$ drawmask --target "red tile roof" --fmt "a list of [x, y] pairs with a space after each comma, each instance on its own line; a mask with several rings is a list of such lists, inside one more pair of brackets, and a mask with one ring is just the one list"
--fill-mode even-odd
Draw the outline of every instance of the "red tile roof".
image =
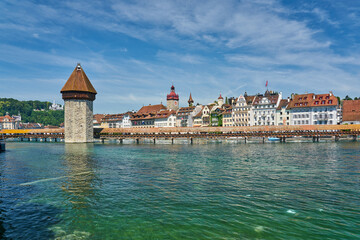
[[289, 109], [294, 108], [314, 107], [333, 106], [337, 106], [338, 104], [338, 100], [332, 93], [324, 94], [318, 94], [316, 95], [312, 93], [308, 94], [305, 94], [295, 95], [288, 106]]
[[0, 121], [4, 121], [5, 119], [5, 118], [9, 120], [9, 121], [13, 121], [16, 120], [8, 115], [4, 115], [6, 116], [0, 116]]
[[277, 106], [277, 110], [281, 110], [284, 106], [285, 108], [289, 103], [288, 99], [281, 99], [278, 108]]
[[343, 103], [343, 121], [360, 121], [360, 100], [344, 100]]
[[178, 94], [175, 93], [175, 88], [172, 84], [171, 89], [170, 95], [169, 93], [167, 96], [167, 100], [179, 100], [179, 98]]
[[161, 111], [160, 111], [156, 114], [154, 118], [158, 119], [161, 118], [167, 118], [172, 114], [174, 114], [175, 116], [176, 112], [177, 111], [171, 110], [163, 110]]
[[155, 118], [156, 114], [161, 110], [166, 110], [166, 108], [164, 105], [160, 104], [156, 105], [152, 105], [144, 106], [137, 112], [132, 115], [131, 120], [138, 120], [151, 119]]
[[193, 106], [189, 107], [181, 107], [178, 111], [177, 113], [178, 115], [184, 113], [190, 113], [194, 111], [195, 107], [196, 106]]
[[253, 99], [253, 104], [256, 105], [258, 105], [262, 99], [266, 97], [270, 102], [272, 104], [276, 104], [278, 100], [279, 96], [278, 94], [271, 94], [273, 95], [269, 95], [265, 96], [261, 95], [256, 96], [254, 100]]
[[255, 95], [253, 96], [247, 96], [245, 97], [247, 105], [249, 105], [253, 104], [253, 102], [256, 96]]
[[202, 116], [202, 112], [205, 106], [202, 106], [202, 108], [197, 115], [194, 116], [194, 118], [198, 118]]
[[94, 114], [93, 117], [94, 121], [95, 119], [97, 123], [101, 123], [101, 119], [106, 116], [104, 115], [106, 114]]

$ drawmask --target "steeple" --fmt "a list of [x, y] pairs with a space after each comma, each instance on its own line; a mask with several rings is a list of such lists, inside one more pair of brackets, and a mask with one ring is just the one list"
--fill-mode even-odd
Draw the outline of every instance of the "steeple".
[[190, 91], [189, 101], [188, 99], [188, 101], [189, 107], [193, 106], [194, 100], [193, 102], [192, 96]]

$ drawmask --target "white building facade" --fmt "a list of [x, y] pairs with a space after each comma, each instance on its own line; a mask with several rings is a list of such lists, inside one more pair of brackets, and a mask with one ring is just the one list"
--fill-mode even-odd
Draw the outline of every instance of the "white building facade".
[[279, 105], [280, 101], [282, 97], [282, 93], [274, 93], [267, 91], [266, 91], [265, 95], [257, 95], [251, 108], [250, 115], [250, 126], [266, 126], [275, 125], [276, 121], [276, 110]]
[[290, 103], [288, 108], [291, 109], [291, 125], [334, 125], [338, 124], [338, 109], [339, 107], [338, 100], [331, 92], [328, 94], [307, 94], [295, 95]]

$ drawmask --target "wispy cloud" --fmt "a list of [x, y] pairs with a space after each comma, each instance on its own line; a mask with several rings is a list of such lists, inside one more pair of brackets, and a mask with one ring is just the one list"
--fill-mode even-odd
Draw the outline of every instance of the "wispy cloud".
[[[258, 92], [263, 90], [264, 81], [269, 80], [273, 89], [289, 93], [295, 91], [317, 91], [332, 90], [341, 94], [357, 94], [358, 90], [354, 89], [360, 76], [358, 59], [360, 54], [356, 21], [360, 19], [360, 9], [343, 2], [321, 4], [322, 1], [305, 5], [294, 2], [286, 5], [278, 0], [260, 0], [190, 1], [167, 0], [149, 1], [142, 0], [126, 1], [75, 1], [42, 2], [13, 0], [0, 2], [0, 71], [0, 80], [2, 84], [8, 76], [20, 75], [16, 81], [20, 81], [25, 74], [37, 84], [43, 84], [50, 90], [50, 84], [45, 81], [47, 75], [52, 74], [48, 79], [58, 80], [66, 77], [75, 66], [76, 62], [81, 62], [86, 71], [99, 90], [99, 106], [108, 108], [115, 107], [115, 101], [133, 105], [164, 99], [170, 83], [174, 82], [184, 104], [190, 90], [199, 102], [209, 102], [220, 93], [237, 96], [245, 90], [249, 92]], [[329, 32], [329, 28], [333, 29], [337, 32]], [[333, 16], [345, 16], [340, 19]], [[30, 76], [37, 73], [41, 76]], [[13, 92], [12, 88], [7, 93]], [[57, 90], [52, 94], [58, 94]]]

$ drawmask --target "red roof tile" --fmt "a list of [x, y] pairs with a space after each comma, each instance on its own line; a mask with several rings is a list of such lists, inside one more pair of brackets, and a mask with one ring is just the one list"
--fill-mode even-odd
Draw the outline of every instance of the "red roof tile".
[[277, 110], [281, 110], [284, 106], [285, 108], [289, 103], [288, 99], [281, 99], [278, 108], [277, 106]]
[[343, 121], [360, 121], [360, 100], [344, 100], [343, 103]]
[[308, 94], [305, 94], [295, 95], [288, 106], [289, 109], [294, 108], [314, 107], [333, 106], [337, 106], [338, 104], [338, 100], [334, 95], [329, 93], [327, 94], [318, 94], [316, 95], [312, 93]]

